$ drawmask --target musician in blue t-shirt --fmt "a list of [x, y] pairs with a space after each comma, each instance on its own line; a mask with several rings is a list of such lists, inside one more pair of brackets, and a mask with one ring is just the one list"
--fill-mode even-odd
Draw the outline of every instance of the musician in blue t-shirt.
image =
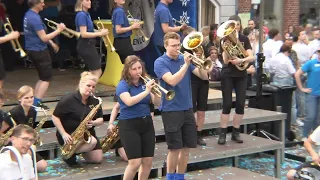
[[180, 26], [175, 26], [173, 20], [172, 16], [168, 7], [169, 4], [173, 2], [173, 0], [160, 0], [155, 10], [154, 17], [154, 33], [155, 43], [162, 55], [165, 51], [166, 51], [164, 47], [163, 40], [164, 35], [168, 32], [178, 32], [186, 29], [188, 25], [184, 24]]
[[132, 33], [132, 30], [139, 29], [140, 29], [140, 23], [138, 22], [134, 22], [131, 26], [129, 23], [128, 19], [124, 10], [123, 5], [125, 4], [125, 0], [115, 0], [114, 3], [114, 7], [115, 7], [112, 12], [112, 22], [113, 28], [114, 42], [114, 46], [119, 56], [122, 63], [123, 65], [126, 58], [126, 57], [130, 55], [134, 55], [134, 51], [132, 46], [131, 43], [130, 37]]
[[195, 75], [203, 80], [208, 80], [208, 75], [206, 70], [197, 68], [191, 63], [190, 53], [186, 52], [185, 51], [184, 56], [178, 54], [181, 46], [179, 33], [169, 32], [164, 37], [164, 46], [167, 52], [157, 59], [154, 64], [154, 71], [160, 81], [160, 85], [165, 89], [175, 91], [175, 97], [170, 101], [163, 97], [162, 95], [160, 108], [165, 131], [166, 139], [169, 151], [167, 159], [167, 180], [180, 179], [184, 179], [184, 172], [185, 172], [189, 154], [189, 148], [196, 148], [197, 144], [197, 131], [194, 113], [193, 112], [192, 94], [191, 83], [191, 74]]
[[51, 81], [52, 77], [52, 63], [50, 55], [48, 50], [47, 43], [49, 43], [57, 52], [58, 47], [57, 44], [52, 41], [53, 38], [57, 36], [67, 27], [62, 23], [58, 24], [56, 30], [51, 33], [47, 34], [46, 31], [46, 27], [43, 23], [39, 15], [39, 12], [42, 11], [45, 5], [43, 0], [28, 0], [28, 4], [30, 8], [26, 13], [24, 17], [24, 21], [23, 25], [24, 29], [25, 44], [25, 48], [27, 51], [29, 57], [32, 61], [38, 73], [39, 79], [37, 83], [35, 88], [34, 99], [34, 105], [46, 109], [50, 109], [41, 103], [41, 99], [43, 98], [46, 93], [49, 86], [49, 82]]
[[100, 56], [98, 53], [96, 47], [96, 42], [95, 38], [100, 37], [107, 36], [108, 32], [108, 30], [107, 29], [103, 29], [99, 32], [95, 32], [94, 27], [93, 20], [92, 22], [91, 17], [88, 11], [91, 7], [91, 1], [85, 0], [77, 0], [75, 7], [75, 11], [77, 12], [75, 20], [76, 29], [79, 33], [80, 31], [81, 36], [78, 40], [77, 46], [76, 48], [79, 55], [84, 61], [86, 65], [92, 74], [94, 74], [99, 79], [102, 73]]
[[155, 100], [155, 96], [151, 93], [151, 89], [155, 86], [154, 79], [145, 84], [140, 76], [145, 77], [147, 76], [145, 68], [142, 61], [136, 56], [128, 56], [125, 61], [124, 67], [122, 73], [122, 79], [119, 83], [116, 89], [116, 95], [119, 97], [118, 102], [120, 105], [120, 110], [119, 123], [118, 123], [120, 139], [128, 158], [128, 165], [125, 171], [123, 179], [134, 179], [136, 173], [140, 166], [139, 175], [139, 179], [148, 179], [152, 164], [152, 157], [154, 156], [155, 142], [155, 132], [149, 106], [151, 100]]

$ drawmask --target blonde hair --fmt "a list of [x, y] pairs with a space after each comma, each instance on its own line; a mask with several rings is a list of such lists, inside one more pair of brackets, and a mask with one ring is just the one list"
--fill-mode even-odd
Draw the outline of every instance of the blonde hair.
[[122, 71], [122, 79], [126, 81], [129, 85], [132, 85], [131, 79], [132, 79], [130, 74], [129, 71], [129, 70], [133, 65], [134, 64], [138, 62], [141, 64], [142, 68], [142, 74], [141, 74], [144, 78], [147, 75], [143, 61], [138, 57], [134, 55], [130, 55], [132, 56], [128, 56], [125, 60], [124, 67]]
[[82, 10], [82, 1], [84, 0], [77, 0], [76, 4], [75, 5], [75, 9], [74, 7], [75, 12], [83, 11]]
[[20, 87], [17, 93], [17, 98], [18, 100], [22, 98], [24, 96], [30, 92], [34, 93], [34, 89], [31, 87], [27, 85], [23, 85], [25, 86]]
[[164, 44], [167, 45], [169, 39], [173, 39], [180, 40], [180, 35], [178, 33], [174, 32], [169, 32], [165, 34], [164, 39]]
[[85, 83], [89, 80], [91, 80], [97, 83], [98, 82], [98, 78], [90, 72], [89, 71], [85, 71], [81, 73], [79, 83], [79, 88], [80, 86], [80, 85]]

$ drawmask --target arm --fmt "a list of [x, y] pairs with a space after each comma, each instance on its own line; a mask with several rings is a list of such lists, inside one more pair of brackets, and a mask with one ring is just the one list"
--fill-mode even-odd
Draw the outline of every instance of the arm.
[[3, 121], [2, 124], [0, 131], [0, 135], [5, 135], [3, 133], [10, 128], [10, 126], [7, 122]]
[[172, 75], [172, 73], [170, 72], [165, 73], [162, 77], [163, 80], [171, 86], [173, 86], [173, 87], [177, 85], [183, 78], [189, 67], [190, 66], [185, 63], [180, 69], [179, 71]]
[[254, 61], [254, 58], [253, 53], [251, 49], [247, 49], [246, 51], [248, 55], [247, 57], [243, 59], [243, 61], [252, 62]]
[[15, 31], [13, 32], [12, 32], [9, 34], [2, 37], [0, 37], [0, 44], [2, 44], [11, 40], [19, 38], [20, 35], [19, 32]]
[[139, 29], [140, 27], [140, 23], [138, 22], [134, 22], [131, 26], [127, 27], [122, 27], [122, 25], [116, 25], [116, 28], [115, 29], [117, 34], [121, 34], [131, 31], [135, 29]]
[[161, 98], [156, 95], [155, 96], [152, 92], [151, 94], [151, 98], [152, 104], [154, 104], [156, 106], [160, 106], [161, 100]]
[[310, 135], [306, 141], [304, 141], [304, 146], [308, 152], [311, 156], [313, 161], [318, 164], [319, 162], [319, 156], [317, 152], [313, 149], [312, 145], [315, 144], [310, 137]]
[[128, 106], [132, 106], [138, 103], [147, 96], [150, 92], [149, 92], [146, 90], [142, 92], [135, 96], [132, 96], [128, 93], [130, 92], [124, 92], [119, 95], [121, 96], [119, 96], [122, 101]]
[[103, 36], [108, 33], [104, 33], [108, 31], [104, 29], [101, 30], [103, 31], [91, 32], [87, 32], [87, 26], [80, 26], [80, 33], [82, 38], [94, 38]]
[[168, 23], [162, 23], [161, 26], [164, 33], [165, 34], [169, 32], [179, 32], [182, 27], [183, 26], [180, 26], [170, 27]]
[[203, 80], [210, 80], [208, 78], [208, 74], [210, 71], [205, 70], [202, 68], [195, 68], [192, 72], [192, 73]]
[[50, 39], [51, 40], [61, 33], [63, 30], [58, 28], [56, 28], [58, 29], [48, 34], [46, 34], [45, 30], [41, 30], [37, 31], [37, 34], [42, 41], [47, 43], [47, 41], [48, 43]]
[[295, 73], [295, 78], [297, 86], [301, 91], [304, 87], [302, 85], [301, 78], [300, 78], [303, 73], [304, 73], [301, 68]]
[[103, 122], [104, 122], [102, 117], [100, 118], [98, 118], [92, 121], [92, 125], [95, 126], [99, 126], [103, 124]]
[[62, 136], [67, 133], [64, 128], [61, 122], [60, 118], [53, 115], [52, 116], [52, 120], [55, 126], [59, 132], [61, 136]]
[[120, 110], [120, 104], [117, 102], [113, 108], [110, 115], [109, 124], [113, 124]]

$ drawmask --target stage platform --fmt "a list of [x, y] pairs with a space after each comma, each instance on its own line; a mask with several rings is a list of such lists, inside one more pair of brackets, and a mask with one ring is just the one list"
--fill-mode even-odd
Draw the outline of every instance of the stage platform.
[[[263, 180], [278, 180], [278, 178], [276, 178], [257, 173], [242, 169], [234, 167], [217, 167], [219, 168], [214, 168], [201, 170], [188, 172], [186, 173], [185, 178], [187, 180], [238, 180], [258, 180], [256, 179]], [[151, 179], [154, 180], [164, 180], [167, 178], [163, 177], [162, 177]]]
[[[244, 144], [240, 144], [232, 142], [227, 142], [227, 144], [223, 146], [217, 144], [217, 138], [210, 136], [203, 138], [206, 140], [207, 146], [203, 147], [198, 147], [190, 150], [190, 152], [188, 164], [211, 160], [233, 157], [235, 158], [240, 155], [252, 154], [262, 152], [273, 150], [277, 152], [275, 154], [276, 164], [275, 173], [279, 178], [280, 174], [280, 149], [282, 149], [282, 142], [275, 141], [249, 135], [241, 134], [241, 136], [244, 140]], [[45, 173], [41, 173], [39, 179], [54, 179], [58, 180], [63, 179], [96, 179], [122, 175], [127, 165], [128, 164], [115, 157], [113, 151], [109, 151], [105, 156], [102, 164], [85, 164], [80, 168], [73, 168], [70, 172], [64, 162], [59, 159], [53, 160], [49, 160], [49, 171]], [[160, 143], [156, 143], [155, 153], [152, 166], [153, 169], [158, 169], [158, 176], [162, 176], [162, 169], [167, 156], [167, 146], [165, 142]], [[230, 135], [226, 138], [230, 139]]]

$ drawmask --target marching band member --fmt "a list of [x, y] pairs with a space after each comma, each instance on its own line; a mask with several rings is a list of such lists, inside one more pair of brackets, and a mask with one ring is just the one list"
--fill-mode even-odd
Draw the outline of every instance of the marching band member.
[[169, 4], [173, 2], [173, 0], [160, 0], [155, 10], [155, 16], [154, 20], [155, 20], [154, 24], [154, 28], [155, 42], [161, 54], [165, 53], [166, 51], [165, 47], [164, 49], [163, 39], [164, 35], [169, 32], [177, 32], [185, 30], [187, 27], [186, 23], [180, 26], [174, 26], [174, 24], [172, 16], [168, 7]]
[[90, 15], [88, 11], [91, 7], [91, 1], [89, 0], [77, 0], [75, 7], [75, 11], [77, 12], [75, 20], [76, 28], [77, 31], [80, 32], [81, 36], [78, 41], [77, 46], [77, 51], [80, 56], [84, 61], [90, 72], [98, 78], [100, 78], [101, 74], [102, 74], [101, 65], [100, 55], [98, 53], [95, 46], [96, 42], [95, 38], [98, 37], [102, 37], [107, 35], [108, 34], [108, 30], [106, 29], [102, 29], [102, 30], [98, 32], [94, 32], [94, 25]]
[[[69, 94], [63, 97], [58, 103], [54, 111], [52, 116], [52, 120], [57, 129], [56, 136], [60, 145], [69, 144], [73, 141], [72, 137], [70, 136], [77, 128], [84, 119], [90, 112], [92, 108], [98, 104], [98, 100], [91, 96], [95, 89], [96, 85], [98, 81], [98, 78], [90, 72], [84, 71], [81, 75], [77, 91]], [[86, 161], [92, 163], [99, 163], [103, 160], [103, 155], [100, 144], [95, 131], [94, 127], [98, 126], [103, 124], [103, 114], [101, 106], [93, 119], [88, 122], [87, 127], [91, 135], [91, 141], [80, 146], [75, 152], [69, 159], [62, 159], [70, 166], [75, 166], [79, 165], [76, 161], [76, 154], [82, 153], [83, 156]]]
[[246, 70], [242, 71], [238, 70], [235, 65], [242, 63], [245, 61], [253, 62], [254, 58], [252, 54], [251, 46], [248, 38], [241, 34], [242, 25], [241, 24], [241, 19], [236, 15], [229, 17], [229, 20], [236, 20], [236, 29], [238, 36], [239, 41], [241, 42], [248, 55], [246, 58], [242, 59], [236, 58], [232, 58], [227, 56], [226, 52], [223, 51], [223, 56], [224, 62], [230, 62], [227, 64], [223, 64], [222, 73], [222, 77], [221, 81], [223, 101], [223, 110], [221, 114], [220, 125], [221, 129], [219, 137], [218, 144], [226, 144], [226, 136], [229, 118], [230, 118], [230, 113], [232, 106], [232, 92], [234, 88], [236, 95], [236, 99], [235, 108], [236, 106], [235, 114], [233, 118], [232, 140], [238, 143], [243, 143], [243, 141], [240, 137], [240, 124], [243, 118], [247, 84], [247, 74]]
[[[12, 108], [9, 112], [9, 116], [5, 118], [2, 124], [0, 131], [1, 134], [4, 134], [14, 126], [14, 125], [10, 119], [11, 118], [15, 121], [17, 125], [20, 124], [25, 124], [33, 128], [37, 127], [35, 125], [37, 114], [36, 110], [32, 107], [32, 105], [34, 101], [34, 91], [32, 87], [28, 86], [23, 86], [18, 90], [17, 97], [19, 103], [20, 104]], [[42, 172], [46, 171], [47, 166], [47, 162], [37, 153], [36, 156], [37, 164], [37, 168], [38, 172]]]
[[[107, 128], [108, 133], [112, 133], [115, 128], [115, 126], [114, 122], [117, 117], [117, 116], [120, 111], [120, 104], [117, 102], [113, 108], [111, 112], [109, 121], [108, 130]], [[115, 147], [115, 153], [116, 155], [121, 157], [122, 160], [127, 161], [128, 161], [128, 159], [122, 144], [120, 140], [118, 140], [118, 142], [114, 145]]]
[[49, 86], [49, 82], [51, 81], [52, 77], [52, 63], [47, 44], [48, 43], [55, 49], [59, 48], [57, 44], [51, 40], [58, 35], [67, 27], [62, 23], [57, 25], [57, 29], [50, 34], [46, 34], [47, 27], [43, 23], [40, 16], [39, 17], [39, 12], [42, 11], [45, 5], [43, 0], [28, 0], [28, 4], [30, 8], [26, 13], [24, 17], [24, 26], [25, 48], [27, 51], [29, 57], [32, 61], [38, 73], [39, 79], [35, 87], [34, 101], [34, 105], [46, 109], [50, 109], [41, 103], [41, 100], [45, 95]]
[[144, 180], [148, 179], [152, 165], [152, 157], [154, 156], [155, 142], [155, 132], [149, 106], [151, 99], [155, 100], [154, 94], [150, 94], [151, 90], [155, 85], [154, 80], [150, 81], [145, 84], [143, 80], [139, 76], [146, 77], [146, 71], [143, 62], [136, 56], [127, 56], [122, 73], [122, 79], [119, 83], [116, 89], [116, 94], [119, 98], [120, 109], [119, 124], [118, 122], [120, 139], [128, 158], [128, 165], [124, 174], [124, 180], [131, 180], [134, 178], [137, 171], [140, 167], [138, 179]]
[[208, 79], [207, 71], [195, 67], [194, 65], [190, 64], [192, 59], [187, 51], [183, 56], [179, 55], [180, 45], [180, 35], [174, 32], [167, 32], [164, 37], [164, 46], [167, 52], [156, 60], [154, 65], [155, 69], [154, 70], [157, 76], [160, 80], [160, 85], [165, 89], [170, 90], [174, 90], [176, 95], [170, 102], [163, 97], [161, 99], [161, 104], [159, 108], [162, 112], [162, 119], [163, 121], [166, 139], [169, 151], [167, 158], [167, 180], [178, 179], [184, 179], [184, 173], [186, 170], [189, 154], [189, 148], [196, 148], [197, 144], [197, 130], [192, 107], [191, 76], [192, 73], [204, 80]]
[[[2, 37], [0, 37], [0, 44], [2, 44], [11, 40], [18, 39], [20, 35], [19, 32], [15, 31], [12, 32]], [[5, 76], [6, 75], [5, 70], [3, 59], [1, 52], [0, 50], [0, 90], [2, 89]]]
[[[1, 163], [0, 164], [0, 180], [26, 179], [31, 180], [36, 180], [36, 176], [33, 163], [32, 158], [28, 153], [28, 152], [32, 145], [36, 140], [36, 133], [33, 128], [27, 125], [19, 124], [21, 125], [16, 126], [11, 137], [12, 147], [17, 150], [17, 154], [16, 154], [10, 150], [8, 150], [0, 154]], [[23, 169], [22, 169], [18, 166], [23, 166]], [[18, 157], [16, 156], [21, 156], [21, 159]], [[19, 159], [21, 160], [20, 163]]]
[[125, 4], [125, 0], [114, 0], [115, 8], [113, 9], [112, 16], [113, 33], [114, 37], [114, 46], [119, 56], [122, 63], [123, 64], [127, 56], [134, 55], [134, 51], [132, 46], [130, 37], [132, 33], [132, 30], [138, 29], [140, 28], [140, 24], [139, 22], [135, 22], [130, 26], [128, 19], [124, 10], [123, 5]]

